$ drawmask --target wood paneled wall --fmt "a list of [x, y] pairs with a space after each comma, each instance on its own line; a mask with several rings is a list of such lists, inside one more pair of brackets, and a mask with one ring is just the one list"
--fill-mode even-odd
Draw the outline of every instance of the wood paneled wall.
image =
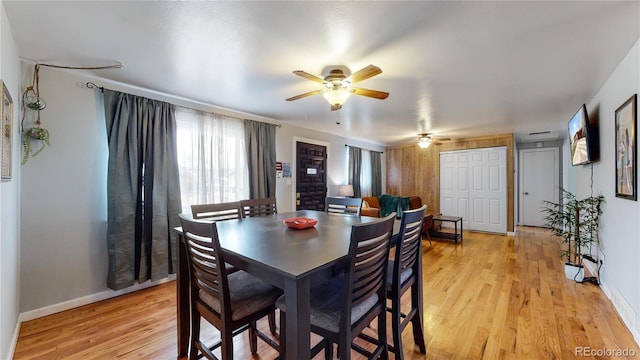
[[428, 206], [427, 212], [436, 214], [440, 212], [440, 175], [439, 152], [447, 151], [506, 146], [507, 154], [507, 231], [514, 232], [514, 138], [512, 133], [503, 135], [458, 139], [438, 145], [432, 145], [426, 149], [419, 148], [417, 144], [395, 147], [390, 147], [385, 150], [386, 164], [386, 193], [405, 196], [417, 195], [421, 197], [424, 204]]

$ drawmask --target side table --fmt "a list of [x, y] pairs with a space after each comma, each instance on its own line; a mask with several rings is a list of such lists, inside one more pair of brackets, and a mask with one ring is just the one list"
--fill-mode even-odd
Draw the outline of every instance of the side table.
[[434, 215], [432, 219], [434, 222], [450, 222], [454, 224], [453, 232], [445, 230], [440, 226], [437, 230], [434, 226], [434, 228], [430, 230], [430, 234], [437, 237], [444, 238], [453, 239], [457, 245], [458, 238], [462, 244], [463, 234], [463, 230], [462, 217], [449, 216], [439, 215]]

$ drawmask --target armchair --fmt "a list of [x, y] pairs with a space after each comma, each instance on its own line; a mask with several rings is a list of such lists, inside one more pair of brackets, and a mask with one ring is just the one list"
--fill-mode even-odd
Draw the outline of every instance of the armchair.
[[361, 210], [361, 215], [364, 216], [376, 217], [380, 217], [380, 205], [377, 197], [363, 197], [363, 204]]

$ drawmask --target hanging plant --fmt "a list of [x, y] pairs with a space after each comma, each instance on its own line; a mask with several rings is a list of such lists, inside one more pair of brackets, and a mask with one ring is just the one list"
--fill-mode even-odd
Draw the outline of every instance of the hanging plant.
[[25, 92], [24, 99], [24, 105], [30, 109], [40, 111], [38, 110], [43, 110], [46, 106], [46, 102], [42, 98], [37, 95], [32, 86], [29, 86]]
[[[39, 64], [36, 64], [34, 70], [33, 84], [27, 87], [24, 92], [22, 98], [23, 111], [21, 124], [21, 128], [23, 132], [22, 137], [23, 158], [21, 164], [24, 165], [30, 157], [34, 157], [44, 150], [45, 146], [50, 145], [48, 130], [41, 127], [40, 113], [46, 106], [46, 102], [39, 95]], [[24, 125], [27, 108], [37, 112], [33, 127], [24, 130]], [[33, 143], [40, 143], [35, 148]]]
[[[26, 163], [30, 157], [34, 157], [44, 150], [45, 146], [50, 146], [49, 135], [49, 131], [43, 128], [39, 127], [32, 127], [23, 132], [22, 145], [23, 149], [23, 153], [22, 166]], [[31, 144], [35, 142], [40, 142], [39, 148], [35, 149]]]

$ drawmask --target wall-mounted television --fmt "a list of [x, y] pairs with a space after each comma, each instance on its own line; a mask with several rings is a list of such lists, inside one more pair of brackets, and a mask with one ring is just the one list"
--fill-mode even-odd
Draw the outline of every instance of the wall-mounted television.
[[593, 144], [594, 140], [590, 126], [585, 104], [583, 104], [573, 116], [568, 124], [570, 148], [571, 152], [571, 161], [573, 166], [591, 163], [594, 161], [594, 157]]

